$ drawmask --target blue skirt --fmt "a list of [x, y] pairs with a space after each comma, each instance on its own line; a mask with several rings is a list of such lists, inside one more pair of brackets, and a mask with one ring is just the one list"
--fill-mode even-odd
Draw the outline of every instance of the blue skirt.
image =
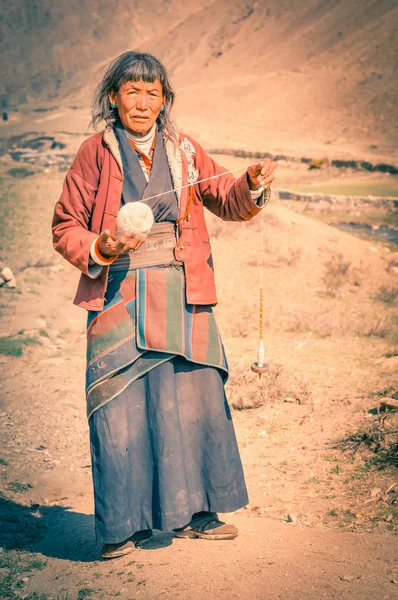
[[194, 513], [201, 511], [232, 512], [246, 505], [248, 498], [230, 410], [226, 399], [221, 371], [214, 367], [199, 365], [176, 355], [134, 381], [114, 399], [95, 411], [89, 419], [95, 506], [96, 539], [102, 543], [119, 543], [139, 531], [150, 529], [171, 530], [189, 523]]

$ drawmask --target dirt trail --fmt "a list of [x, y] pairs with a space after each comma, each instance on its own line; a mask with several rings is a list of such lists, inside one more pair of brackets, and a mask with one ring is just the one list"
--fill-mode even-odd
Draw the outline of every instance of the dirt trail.
[[[116, 596], [128, 599], [177, 598], [183, 600], [213, 598], [238, 598], [250, 600], [333, 598], [351, 598], [361, 600], [396, 599], [398, 567], [395, 536], [387, 534], [350, 533], [266, 519], [248, 509], [232, 517], [242, 533], [232, 542], [214, 542], [174, 539], [171, 533], [159, 533], [147, 541], [132, 555], [110, 562], [98, 560], [98, 549], [94, 537], [92, 491], [86, 422], [81, 391], [83, 370], [81, 337], [77, 337], [60, 356], [33, 356], [8, 363], [8, 373], [4, 380], [6, 415], [2, 414], [2, 436], [8, 484], [7, 499], [0, 500], [6, 525], [0, 538], [4, 548], [19, 548], [0, 555], [0, 561], [6, 558], [16, 573], [14, 582], [23, 581], [20, 597], [4, 594], [3, 598], [110, 598]], [[242, 414], [235, 414], [237, 431], [241, 436], [246, 428]], [[24, 564], [31, 564], [32, 559], [46, 561], [37, 568], [24, 573]], [[11, 482], [19, 482], [20, 487], [10, 488]]]
[[[1, 598], [40, 600], [80, 600], [84, 598], [167, 599], [238, 598], [250, 600], [282, 600], [350, 598], [361, 600], [392, 600], [398, 596], [396, 479], [387, 454], [376, 455], [385, 463], [367, 462], [369, 454], [346, 455], [335, 445], [340, 438], [374, 425], [380, 390], [396, 385], [396, 323], [394, 305], [374, 299], [381, 286], [393, 287], [398, 256], [380, 243], [362, 241], [275, 203], [268, 208], [265, 224], [266, 266], [267, 357], [273, 365], [269, 377], [259, 382], [248, 369], [255, 358], [257, 334], [258, 257], [259, 219], [249, 224], [225, 224], [209, 219], [221, 303], [216, 312], [233, 371], [227, 387], [231, 404], [258, 409], [233, 412], [248, 483], [251, 505], [227, 517], [239, 526], [240, 537], [229, 543], [174, 539], [170, 533], [158, 533], [133, 554], [111, 562], [100, 561], [94, 536], [92, 490], [88, 436], [83, 392], [84, 378], [85, 313], [72, 306], [71, 299], [78, 274], [57, 256], [53, 265], [19, 268], [34, 254], [34, 259], [51, 256], [48, 223], [63, 175], [33, 178], [33, 195], [18, 187], [10, 195], [9, 237], [14, 235], [16, 256], [8, 248], [3, 258], [17, 270], [18, 292], [0, 291], [3, 314], [0, 321], [2, 336], [24, 330], [23, 335], [36, 337], [41, 344], [27, 346], [22, 357], [1, 356], [1, 423], [0, 502], [5, 524], [0, 535]], [[325, 292], [325, 264], [340, 254], [349, 265], [341, 280], [337, 276], [333, 293]], [[25, 238], [15, 233], [15, 216], [26, 210]]]

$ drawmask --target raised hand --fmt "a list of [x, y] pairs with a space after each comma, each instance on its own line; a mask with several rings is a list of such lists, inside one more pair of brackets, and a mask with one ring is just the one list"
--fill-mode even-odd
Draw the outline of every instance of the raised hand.
[[273, 173], [276, 165], [272, 160], [268, 158], [264, 158], [257, 163], [248, 167], [247, 172], [248, 177], [249, 181], [249, 186], [251, 190], [255, 190], [260, 187], [266, 188], [270, 186], [275, 177]]

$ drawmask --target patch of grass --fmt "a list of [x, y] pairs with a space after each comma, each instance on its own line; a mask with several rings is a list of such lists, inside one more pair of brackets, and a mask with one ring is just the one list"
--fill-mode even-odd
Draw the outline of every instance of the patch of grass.
[[8, 461], [2, 458], [0, 458], [0, 465], [4, 466], [8, 466], [9, 462], [8, 464]]
[[33, 559], [26, 565], [24, 570], [27, 571], [37, 570], [41, 570], [45, 568], [47, 564], [47, 561], [40, 559]]
[[335, 183], [328, 182], [311, 185], [298, 185], [293, 183], [291, 186], [293, 190], [297, 190], [298, 192], [353, 196], [366, 196], [370, 195], [386, 197], [398, 197], [398, 188], [395, 179], [391, 177], [392, 181], [375, 180], [364, 183], [360, 183], [352, 181], [343, 181]]
[[331, 296], [335, 296], [338, 291], [346, 281], [346, 276], [350, 267], [351, 263], [344, 260], [344, 256], [340, 253], [336, 253], [329, 260], [324, 263], [325, 268], [325, 272], [322, 279], [326, 289], [326, 293]]
[[288, 252], [285, 256], [281, 256], [277, 258], [278, 262], [284, 263], [289, 266], [295, 266], [299, 260], [301, 256], [301, 248], [295, 247], [297, 248], [290, 248], [289, 247]]
[[303, 482], [308, 485], [318, 485], [322, 483], [322, 481], [319, 477], [315, 476], [312, 476]]
[[386, 338], [390, 334], [391, 330], [391, 325], [387, 318], [382, 317], [380, 318], [376, 318], [375, 320], [362, 322], [361, 326], [356, 330], [357, 335], [361, 335], [367, 337], [375, 337]]
[[80, 589], [78, 593], [77, 600], [84, 600], [85, 598], [89, 598], [93, 594], [95, 593], [95, 589], [85, 587]]
[[359, 452], [366, 452], [364, 461], [360, 469], [367, 471], [376, 470], [382, 471], [390, 468], [398, 469], [398, 428], [388, 421], [389, 412], [382, 415], [379, 414], [371, 424], [365, 426], [337, 441], [335, 447], [354, 456]]
[[[25, 573], [30, 571], [34, 568], [45, 568], [46, 562], [39, 559], [27, 560], [27, 555], [13, 550], [9, 551], [3, 551], [0, 555], [0, 568], [7, 570], [5, 575], [0, 577], [0, 592], [2, 600], [31, 600], [47, 600], [47, 594], [42, 594], [34, 593], [27, 595], [20, 596], [15, 590], [23, 586], [24, 582], [21, 581], [21, 576]], [[32, 568], [32, 564], [37, 566]]]
[[394, 304], [396, 301], [398, 297], [398, 288], [395, 287], [381, 286], [378, 291], [375, 297], [375, 299], [384, 303], [389, 304]]
[[329, 462], [336, 462], [340, 459], [336, 456], [330, 455], [326, 455], [322, 458], [326, 461]]
[[26, 484], [14, 481], [15, 482], [9, 482], [7, 486], [7, 489], [15, 493], [24, 493], [26, 492], [33, 487], [31, 484]]
[[387, 261], [386, 270], [389, 274], [391, 271], [395, 272], [395, 270], [398, 266], [398, 261], [395, 259], [391, 259]]
[[380, 397], [378, 398], [390, 397], [398, 400], [398, 386], [394, 384], [392, 384], [388, 386], [371, 394], [371, 397]]
[[391, 338], [394, 332], [391, 318], [381, 317], [370, 319], [365, 315], [353, 315], [348, 318], [344, 311], [336, 310], [322, 310], [322, 312], [308, 311], [293, 311], [285, 315], [283, 326], [285, 330], [291, 332], [305, 332], [310, 331], [314, 334], [322, 338], [337, 335], [352, 335], [369, 337], [373, 336], [383, 338], [389, 337], [389, 341], [394, 345], [394, 341]]
[[323, 159], [312, 159], [310, 163], [309, 164], [309, 170], [317, 169], [321, 169], [323, 165], [323, 164], [327, 163], [327, 159], [325, 158], [321, 158]]
[[38, 345], [41, 343], [36, 339], [31, 337], [25, 336], [4, 336], [0, 338], [0, 354], [8, 356], [18, 357], [22, 356], [25, 347], [31, 345]]
[[375, 516], [375, 520], [382, 521], [388, 523], [387, 528], [391, 531], [397, 531], [398, 527], [398, 508], [394, 506], [385, 506], [378, 510]]
[[231, 406], [237, 410], [243, 410], [256, 408], [276, 402], [282, 402], [287, 401], [299, 404], [306, 404], [309, 400], [311, 396], [308, 384], [278, 364], [272, 364], [268, 371], [263, 374], [261, 378], [245, 367], [239, 366], [231, 369], [231, 376], [228, 385], [228, 390]]
[[353, 521], [357, 518], [357, 514], [350, 510], [350, 509], [346, 509], [344, 510], [340, 510], [339, 513], [340, 520], [337, 526], [343, 529], [351, 527], [354, 525]]
[[44, 268], [52, 266], [55, 264], [55, 259], [41, 258], [37, 259], [39, 260], [29, 259], [28, 259], [26, 263], [19, 267], [19, 271], [23, 271], [30, 268]]

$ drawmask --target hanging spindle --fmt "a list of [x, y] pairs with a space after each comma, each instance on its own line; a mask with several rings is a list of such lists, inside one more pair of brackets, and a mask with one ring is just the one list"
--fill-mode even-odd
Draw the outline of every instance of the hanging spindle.
[[261, 214], [261, 227], [260, 250], [260, 290], [259, 313], [259, 339], [257, 355], [257, 362], [252, 364], [251, 369], [261, 377], [262, 374], [269, 370], [269, 364], [265, 363], [264, 332], [264, 277], [263, 273], [264, 233], [264, 209]]

